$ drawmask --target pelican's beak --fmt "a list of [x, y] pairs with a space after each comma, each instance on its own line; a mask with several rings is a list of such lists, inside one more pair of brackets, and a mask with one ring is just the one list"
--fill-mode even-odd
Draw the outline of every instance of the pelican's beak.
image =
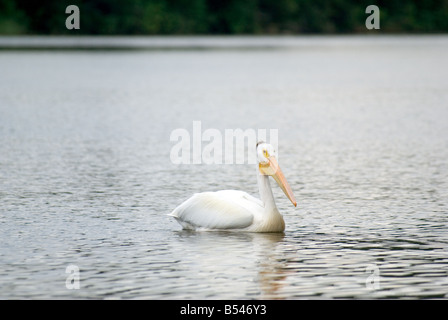
[[265, 164], [261, 163], [259, 165], [259, 169], [262, 174], [272, 176], [295, 207], [297, 203], [290, 187], [280, 168], [276, 159], [273, 155], [268, 158], [269, 162]]

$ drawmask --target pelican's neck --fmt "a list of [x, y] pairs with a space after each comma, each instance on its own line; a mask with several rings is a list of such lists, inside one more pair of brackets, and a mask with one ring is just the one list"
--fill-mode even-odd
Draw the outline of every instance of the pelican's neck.
[[268, 212], [273, 211], [277, 208], [274, 199], [272, 191], [269, 180], [269, 176], [261, 174], [257, 167], [257, 177], [260, 195], [261, 200], [264, 204], [265, 208], [265, 210], [270, 211]]

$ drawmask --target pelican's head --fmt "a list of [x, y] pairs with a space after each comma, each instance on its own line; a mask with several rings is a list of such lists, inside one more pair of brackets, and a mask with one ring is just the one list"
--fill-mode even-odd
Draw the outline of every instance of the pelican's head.
[[291, 189], [282, 172], [277, 162], [276, 157], [276, 151], [272, 145], [264, 142], [258, 142], [256, 148], [257, 154], [257, 158], [259, 165], [259, 170], [262, 175], [267, 175], [272, 176], [295, 207], [297, 203]]

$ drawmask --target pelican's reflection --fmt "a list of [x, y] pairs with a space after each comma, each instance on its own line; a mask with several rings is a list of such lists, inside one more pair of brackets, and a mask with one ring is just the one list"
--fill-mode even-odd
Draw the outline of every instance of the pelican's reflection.
[[286, 259], [282, 256], [284, 251], [284, 233], [247, 233], [221, 232], [200, 232], [183, 230], [177, 232], [178, 240], [184, 242], [186, 248], [185, 257], [190, 263], [192, 267], [206, 279], [215, 290], [225, 292], [231, 288], [245, 292], [236, 293], [229, 298], [253, 297], [264, 299], [278, 299], [285, 298], [280, 292], [286, 281], [288, 274], [286, 266]]

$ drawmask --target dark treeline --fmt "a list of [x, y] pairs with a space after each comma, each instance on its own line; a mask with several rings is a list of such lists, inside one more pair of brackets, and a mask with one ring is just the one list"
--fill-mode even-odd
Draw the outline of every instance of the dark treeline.
[[[41, 0], [37, 1], [23, 0], [0, 0], [0, 34], [98, 34], [109, 35], [228, 34], [293, 34], [316, 33], [358, 33], [373, 32], [366, 29], [365, 22], [368, 15], [364, 11], [368, 5], [375, 4], [380, 8], [381, 33], [433, 33], [448, 32], [448, 0], [259, 0], [100, 0]], [[65, 21], [68, 16], [65, 12], [65, 7], [74, 4], [80, 8], [80, 30], [68, 30], [65, 26]]]

